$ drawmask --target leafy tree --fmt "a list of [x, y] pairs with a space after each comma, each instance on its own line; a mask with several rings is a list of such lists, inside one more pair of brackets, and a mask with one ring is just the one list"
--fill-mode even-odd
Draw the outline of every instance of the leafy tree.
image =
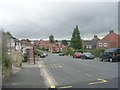
[[63, 43], [66, 47], [68, 44], [67, 40], [62, 40], [62, 45]]
[[80, 32], [78, 28], [78, 26], [77, 24], [73, 31], [71, 41], [71, 47], [76, 50], [79, 49], [83, 48], [82, 47], [82, 41], [80, 36]]
[[60, 41], [56, 40], [54, 41], [57, 43]]
[[52, 44], [53, 43], [55, 43], [54, 36], [52, 34], [49, 38], [49, 42]]

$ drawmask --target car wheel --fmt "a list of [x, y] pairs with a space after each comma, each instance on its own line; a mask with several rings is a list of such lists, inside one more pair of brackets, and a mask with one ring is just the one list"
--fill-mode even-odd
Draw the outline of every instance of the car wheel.
[[113, 59], [111, 58], [108, 60], [111, 62], [113, 62]]

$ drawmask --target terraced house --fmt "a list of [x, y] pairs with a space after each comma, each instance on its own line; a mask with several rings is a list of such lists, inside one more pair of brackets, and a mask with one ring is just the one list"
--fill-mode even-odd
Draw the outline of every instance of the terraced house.
[[47, 49], [49, 52], [61, 52], [66, 49], [66, 46], [62, 44], [52, 44], [48, 42], [50, 41], [45, 41], [41, 39], [39, 42], [40, 49], [41, 48]]

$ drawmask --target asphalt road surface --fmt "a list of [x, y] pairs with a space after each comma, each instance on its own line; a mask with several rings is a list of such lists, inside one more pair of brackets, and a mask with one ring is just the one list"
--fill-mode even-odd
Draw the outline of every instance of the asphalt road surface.
[[[58, 88], [118, 88], [118, 63], [116, 62], [102, 62], [96, 59], [89, 60], [81, 59], [75, 59], [70, 56], [60, 56], [57, 54], [49, 54], [48, 57], [45, 58], [40, 60], [44, 65], [40, 68], [44, 68], [49, 76], [51, 77], [51, 82], [52, 82], [51, 86], [54, 86]], [[48, 79], [47, 79], [48, 81], [50, 80]]]
[[24, 87], [31, 88], [60, 88], [58, 89], [67, 88], [118, 88], [118, 63], [116, 62], [102, 62], [96, 59], [94, 60], [75, 59], [70, 56], [60, 56], [57, 54], [47, 54], [49, 55], [45, 58], [37, 58], [37, 63], [34, 67], [34, 65], [24, 65], [23, 69], [20, 72], [13, 76], [3, 83], [3, 87], [6, 88], [17, 88], [15, 87], [22, 88], [26, 88]]

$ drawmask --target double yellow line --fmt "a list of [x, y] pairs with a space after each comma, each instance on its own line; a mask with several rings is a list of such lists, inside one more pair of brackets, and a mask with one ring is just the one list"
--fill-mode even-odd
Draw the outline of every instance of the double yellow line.
[[51, 88], [56, 88], [56, 87], [53, 82], [48, 73], [45, 73], [45, 76], [47, 80], [50, 87]]
[[[56, 88], [56, 86], [55, 86], [53, 81], [51, 77], [44, 68], [45, 72], [44, 70], [44, 77], [47, 81], [49, 87], [52, 88]], [[44, 61], [40, 61], [39, 66], [41, 68], [45, 67], [45, 66], [43, 62]], [[63, 88], [71, 88], [73, 86], [64, 86], [62, 87], [57, 87], [62, 89]], [[62, 66], [61, 65], [61, 67], [62, 67]]]
[[[52, 88], [56, 88], [56, 87], [53, 82], [49, 74], [45, 71], [44, 72], [44, 76], [48, 83], [51, 89]], [[41, 61], [40, 60], [39, 67], [41, 68], [45, 67], [44, 63]]]

